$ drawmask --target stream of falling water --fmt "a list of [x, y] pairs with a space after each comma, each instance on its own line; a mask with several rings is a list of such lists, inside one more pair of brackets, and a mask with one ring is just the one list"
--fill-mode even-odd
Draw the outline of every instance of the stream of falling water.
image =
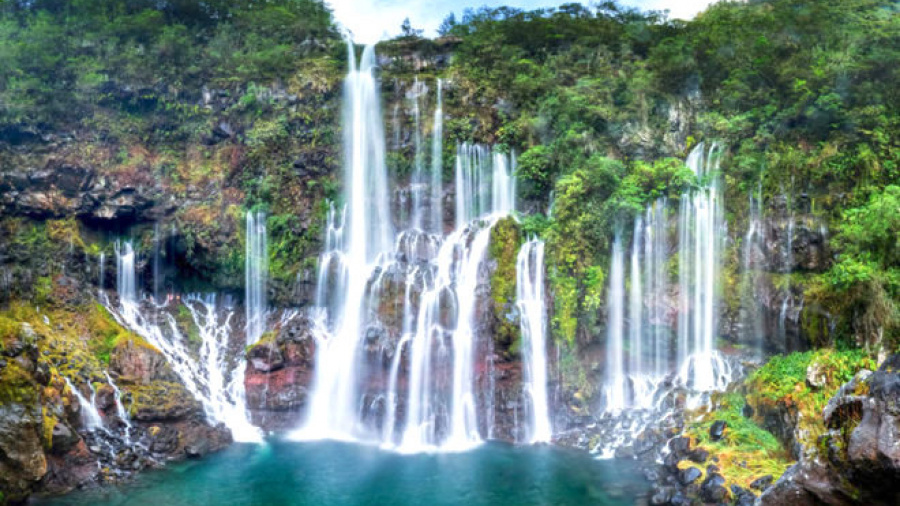
[[267, 241], [266, 214], [261, 211], [248, 211], [246, 217], [246, 255], [245, 278], [246, 345], [256, 344], [266, 329], [267, 307], [267, 293], [268, 258]]
[[537, 240], [530, 240], [522, 246], [517, 258], [517, 303], [520, 313], [520, 325], [523, 343], [523, 359], [526, 393], [530, 401], [530, 443], [550, 442], [552, 432], [548, 402], [548, 368], [546, 348], [546, 315], [544, 285], [544, 242]]
[[[721, 262], [722, 238], [726, 235], [719, 172], [720, 147], [715, 144], [707, 148], [701, 143], [690, 154], [686, 162], [698, 179], [699, 188], [687, 191], [682, 197], [677, 216], [677, 247], [679, 262], [677, 282], [678, 308], [671, 308], [668, 277], [670, 213], [665, 199], [657, 200], [635, 219], [632, 236], [626, 297], [626, 256], [623, 230], [617, 230], [613, 244], [609, 283], [605, 406], [608, 413], [619, 413], [627, 409], [654, 409], [661, 394], [658, 390], [668, 375], [677, 372], [676, 382], [694, 392], [691, 401], [696, 403], [707, 392], [724, 389], [733, 377], [731, 366], [716, 349], [718, 303], [717, 278]], [[677, 327], [673, 337], [672, 319], [677, 312]]]
[[130, 242], [121, 242], [116, 244], [117, 283], [120, 303], [115, 308], [105, 297], [106, 307], [119, 323], [135, 332], [160, 351], [189, 392], [202, 403], [206, 416], [212, 421], [223, 423], [230, 429], [235, 440], [245, 442], [262, 442], [261, 432], [247, 420], [244, 387], [244, 364], [239, 356], [229, 359], [228, 351], [232, 334], [231, 321], [234, 311], [227, 305], [219, 306], [215, 295], [185, 297], [182, 302], [190, 314], [197, 331], [199, 346], [184, 335], [174, 317], [160, 307], [146, 311], [138, 298], [136, 275], [136, 254]]

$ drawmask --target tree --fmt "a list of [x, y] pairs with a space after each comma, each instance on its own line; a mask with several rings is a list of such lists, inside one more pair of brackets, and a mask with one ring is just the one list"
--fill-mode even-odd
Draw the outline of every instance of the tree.
[[401, 38], [417, 38], [421, 37], [425, 30], [418, 29], [414, 29], [411, 24], [410, 20], [407, 16], [404, 20], [401, 26]]
[[445, 36], [449, 34], [454, 27], [458, 24], [454, 13], [451, 12], [447, 17], [445, 17], [438, 29], [438, 34], [441, 36]]

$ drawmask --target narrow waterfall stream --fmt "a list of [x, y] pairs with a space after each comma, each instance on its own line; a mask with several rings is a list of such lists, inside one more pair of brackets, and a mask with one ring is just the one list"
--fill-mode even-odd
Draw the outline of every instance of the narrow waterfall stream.
[[537, 240], [530, 240], [521, 247], [517, 259], [517, 303], [520, 313], [520, 325], [523, 343], [523, 360], [525, 387], [526, 394], [530, 400], [530, 443], [550, 442], [552, 434], [551, 419], [549, 409], [547, 343], [547, 316], [545, 304], [544, 277], [544, 242]]
[[266, 215], [263, 211], [248, 211], [246, 217], [245, 301], [246, 321], [246, 342], [248, 346], [257, 342], [266, 330], [267, 304], [267, 292], [268, 259]]

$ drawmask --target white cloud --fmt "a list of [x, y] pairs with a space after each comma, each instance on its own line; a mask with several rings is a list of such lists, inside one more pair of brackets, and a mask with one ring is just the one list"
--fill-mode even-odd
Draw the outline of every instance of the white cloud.
[[[401, 24], [405, 18], [409, 18], [413, 27], [426, 30], [426, 36], [434, 36], [439, 25], [450, 12], [454, 12], [459, 17], [466, 8], [476, 8], [486, 5], [492, 7], [505, 5], [526, 9], [549, 7], [572, 2], [572, 0], [461, 0], [451, 2], [439, 2], [424, 0], [327, 0], [340, 24], [353, 32], [355, 40], [360, 43], [373, 43], [399, 34]], [[621, 4], [634, 6], [646, 10], [659, 10], [668, 9], [672, 18], [690, 19], [713, 1], [711, 0], [620, 0]]]

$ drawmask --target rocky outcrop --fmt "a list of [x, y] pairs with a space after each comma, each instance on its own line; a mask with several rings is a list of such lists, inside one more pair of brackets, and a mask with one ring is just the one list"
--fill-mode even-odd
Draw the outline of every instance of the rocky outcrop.
[[103, 222], [131, 223], [150, 220], [158, 216], [162, 211], [153, 209], [156, 202], [161, 200], [161, 190], [148, 174], [136, 173], [128, 177], [116, 178], [102, 177], [92, 168], [54, 159], [50, 159], [43, 168], [8, 168], [0, 174], [0, 204], [7, 215], [21, 215], [37, 218], [58, 218], [71, 216]]
[[281, 430], [295, 427], [300, 420], [300, 412], [305, 407], [313, 377], [315, 354], [314, 322], [306, 315], [294, 317], [277, 331], [264, 335], [260, 342], [247, 350], [247, 362], [245, 376], [245, 389], [252, 422], [266, 430]]
[[794, 466], [769, 490], [761, 498], [762, 504], [799, 506], [812, 505], [900, 505], [900, 355], [893, 355], [874, 373], [861, 371], [833, 397], [822, 414], [828, 431], [818, 438], [816, 448], [807, 448], [798, 464]]

